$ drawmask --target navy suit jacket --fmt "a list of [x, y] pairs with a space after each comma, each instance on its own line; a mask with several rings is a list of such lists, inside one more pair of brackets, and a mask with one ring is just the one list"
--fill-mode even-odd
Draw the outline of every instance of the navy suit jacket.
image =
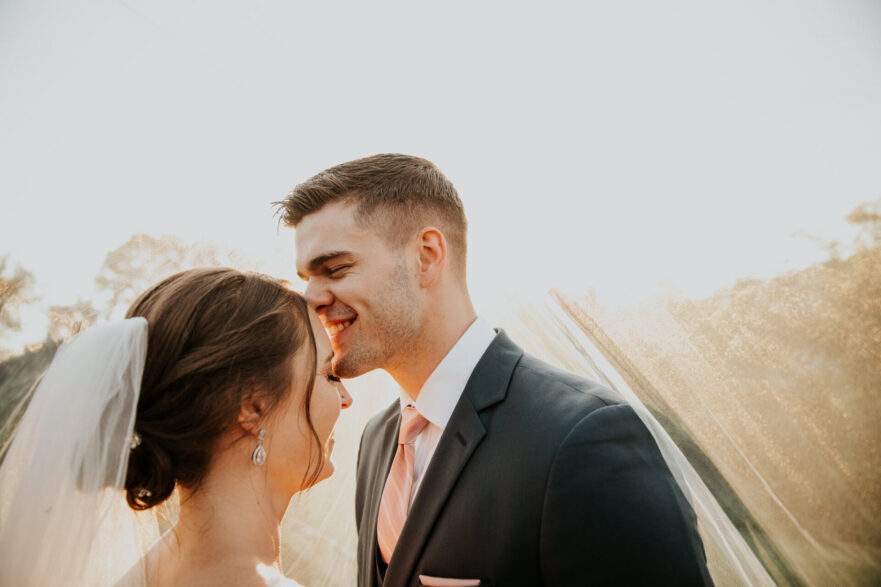
[[358, 531], [358, 584], [362, 587], [420, 586], [419, 575], [480, 580], [485, 585], [507, 586], [654, 585], [711, 585], [693, 511], [666, 466], [654, 440], [635, 412], [608, 388], [559, 370], [525, 353], [500, 331], [474, 370], [437, 445], [387, 568], [380, 558], [375, 534], [381, 496], [395, 451], [400, 418], [398, 400], [371, 419], [363, 431], [357, 465], [356, 516]]

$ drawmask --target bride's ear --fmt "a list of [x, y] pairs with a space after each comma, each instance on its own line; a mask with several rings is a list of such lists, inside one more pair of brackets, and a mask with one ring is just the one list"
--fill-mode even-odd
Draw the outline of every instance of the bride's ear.
[[267, 403], [263, 394], [256, 391], [245, 396], [241, 401], [239, 413], [237, 417], [238, 424], [249, 434], [256, 435], [259, 431], [260, 425], [265, 419], [266, 415]]

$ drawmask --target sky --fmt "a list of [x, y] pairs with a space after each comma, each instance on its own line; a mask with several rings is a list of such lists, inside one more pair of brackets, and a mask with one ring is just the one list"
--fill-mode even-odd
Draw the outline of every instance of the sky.
[[379, 152], [403, 152], [429, 158], [454, 182], [463, 200], [470, 223], [469, 284], [479, 312], [491, 314], [499, 299], [540, 296], [553, 286], [575, 294], [593, 289], [604, 303], [624, 306], [670, 290], [699, 298], [748, 277], [768, 277], [820, 261], [824, 254], [810, 237], [847, 241], [854, 234], [843, 218], [857, 205], [881, 197], [881, 4], [872, 0], [696, 2], [412, 2], [338, 3], [78, 0], [74, 3], [0, 0], [0, 253], [33, 273], [42, 303], [24, 314], [23, 339], [42, 340], [44, 307], [93, 296], [94, 277], [107, 253], [136, 233], [176, 236], [188, 242], [208, 242], [238, 251], [293, 280], [293, 233], [277, 226], [270, 203], [283, 197], [293, 186], [330, 165]]

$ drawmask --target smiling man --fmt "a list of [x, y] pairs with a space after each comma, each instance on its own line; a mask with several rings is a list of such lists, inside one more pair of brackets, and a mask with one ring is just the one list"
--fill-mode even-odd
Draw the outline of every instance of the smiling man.
[[632, 409], [607, 388], [554, 368], [524, 353], [512, 340], [477, 316], [466, 287], [466, 217], [455, 188], [431, 162], [407, 155], [378, 155], [335, 166], [298, 185], [280, 205], [286, 223], [296, 229], [297, 271], [307, 283], [305, 295], [330, 334], [336, 375], [352, 378], [377, 368], [386, 370], [400, 386], [400, 398], [366, 424], [362, 437], [357, 468], [358, 583], [363, 587], [429, 585], [709, 584], [704, 553], [693, 515], [652, 438]]
[[300, 276], [307, 281], [313, 307], [317, 308], [333, 344], [335, 355], [334, 369], [339, 376], [352, 377], [394, 361], [402, 343], [418, 342], [419, 305], [413, 291], [401, 285], [406, 283], [407, 270], [403, 255], [392, 255], [385, 242], [370, 231], [357, 226], [350, 203], [327, 204], [322, 210], [304, 218], [297, 233], [297, 250], [303, 252], [305, 269], [299, 269]]

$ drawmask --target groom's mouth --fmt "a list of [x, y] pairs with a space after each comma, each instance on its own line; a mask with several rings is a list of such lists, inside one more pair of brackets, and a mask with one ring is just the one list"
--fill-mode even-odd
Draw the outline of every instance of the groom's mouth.
[[354, 323], [357, 317], [354, 317], [343, 321], [333, 322], [325, 322], [325, 328], [328, 335], [332, 340], [337, 337]]

